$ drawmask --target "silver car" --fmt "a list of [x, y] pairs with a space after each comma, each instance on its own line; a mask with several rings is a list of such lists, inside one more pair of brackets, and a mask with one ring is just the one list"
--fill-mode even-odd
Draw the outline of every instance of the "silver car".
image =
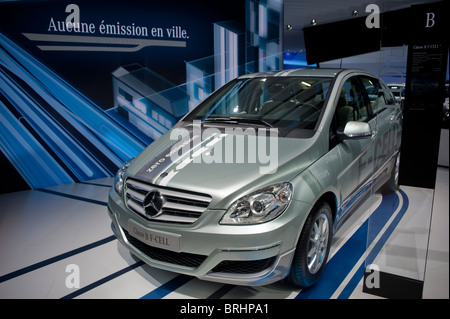
[[264, 285], [286, 278], [298, 286], [307, 287], [317, 282], [326, 263], [333, 235], [365, 193], [384, 185], [391, 190], [398, 188], [398, 177], [402, 123], [402, 113], [391, 92], [378, 77], [361, 70], [321, 69], [302, 69], [246, 75], [233, 80], [212, 94], [166, 134], [147, 147], [140, 155], [125, 164], [118, 172], [109, 196], [108, 209], [116, 236], [128, 250], [151, 266], [212, 281], [242, 285]]

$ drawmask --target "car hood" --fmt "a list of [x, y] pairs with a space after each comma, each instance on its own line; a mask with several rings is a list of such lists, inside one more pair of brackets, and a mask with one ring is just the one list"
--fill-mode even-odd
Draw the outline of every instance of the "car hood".
[[235, 132], [225, 132], [223, 128], [198, 129], [174, 128], [144, 150], [134, 161], [132, 165], [128, 168], [127, 175], [154, 185], [178, 189], [210, 195], [212, 199], [210, 207], [216, 209], [227, 209], [232, 202], [244, 195], [263, 187], [277, 183], [289, 181], [301, 172], [320, 156], [320, 147], [315, 147], [315, 138], [302, 139], [278, 137], [273, 131], [262, 134], [253, 130], [239, 130]]

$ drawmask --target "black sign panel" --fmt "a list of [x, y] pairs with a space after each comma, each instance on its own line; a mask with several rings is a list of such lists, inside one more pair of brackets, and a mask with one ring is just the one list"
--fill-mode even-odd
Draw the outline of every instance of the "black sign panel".
[[400, 169], [400, 183], [405, 185], [428, 188], [434, 188], [435, 184], [444, 97], [444, 89], [448, 55], [448, 36], [445, 32], [448, 28], [448, 21], [446, 5], [443, 1], [434, 4], [411, 6], [410, 27], [412, 33], [409, 40], [404, 112], [402, 147], [402, 159]]
[[313, 64], [345, 57], [377, 51], [380, 49], [380, 45], [381, 33], [380, 28], [368, 28], [366, 24], [366, 17], [352, 19], [307, 27], [303, 29], [308, 64]]

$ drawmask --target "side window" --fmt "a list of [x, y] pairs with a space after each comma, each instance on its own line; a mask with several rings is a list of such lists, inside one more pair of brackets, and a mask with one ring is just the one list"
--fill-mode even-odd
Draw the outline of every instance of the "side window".
[[377, 114], [385, 109], [387, 105], [395, 104], [395, 101], [390, 90], [386, 87], [378, 80], [374, 78], [366, 77], [361, 77], [361, 80], [367, 92], [370, 104], [373, 114]]
[[366, 121], [369, 117], [368, 106], [364, 94], [363, 89], [357, 77], [352, 77], [345, 82], [341, 88], [337, 103], [336, 104], [335, 112], [332, 124], [330, 128], [330, 149], [339, 143], [336, 137], [336, 131], [343, 131], [346, 124], [350, 121]]
[[[395, 98], [393, 95], [392, 91], [388, 88], [382, 83], [381, 84], [380, 82], [381, 86], [380, 90], [383, 94], [386, 105], [393, 105], [397, 102], [395, 102]], [[404, 94], [403, 92], [402, 94]]]
[[340, 95], [336, 106], [335, 115], [337, 128], [344, 128], [346, 124], [350, 121], [366, 121], [369, 115], [367, 105], [365, 101], [363, 93], [357, 80], [357, 78], [353, 77], [346, 81], [341, 89]]

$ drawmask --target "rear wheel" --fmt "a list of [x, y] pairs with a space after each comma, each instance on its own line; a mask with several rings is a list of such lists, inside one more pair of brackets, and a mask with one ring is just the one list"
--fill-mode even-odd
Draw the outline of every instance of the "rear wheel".
[[288, 279], [296, 285], [303, 287], [308, 287], [314, 285], [319, 279], [327, 261], [331, 242], [332, 232], [332, 218], [330, 206], [326, 202], [322, 202], [313, 208], [313, 210], [308, 217], [301, 234], [293, 261], [291, 266], [291, 270]]

